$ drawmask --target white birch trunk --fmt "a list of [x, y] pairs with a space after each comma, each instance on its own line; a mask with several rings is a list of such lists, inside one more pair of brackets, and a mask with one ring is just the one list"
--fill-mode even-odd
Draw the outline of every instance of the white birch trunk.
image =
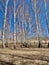
[[24, 8], [24, 1], [23, 4], [23, 23], [22, 21], [23, 32], [24, 42], [26, 42], [26, 38], [25, 29], [24, 27], [26, 22], [25, 18], [24, 14], [25, 16], [24, 11], [25, 13]]
[[16, 4], [15, 0], [14, 1], [14, 47], [16, 47], [16, 20], [15, 22], [16, 16], [15, 10], [16, 8]]
[[11, 42], [11, 17], [10, 19], [10, 44]]
[[36, 0], [34, 0], [34, 4], [35, 16], [37, 28], [37, 39], [39, 42], [39, 31], [38, 24], [37, 17], [36, 6]]
[[4, 20], [3, 31], [3, 46], [5, 49], [5, 29], [6, 19], [7, 11], [7, 7], [9, 0], [6, 1], [5, 10], [5, 16]]
[[[46, 13], [46, 18], [47, 30], [48, 28], [48, 21], [47, 18], [48, 20], [47, 15], [47, 10]], [[47, 9], [46, 0], [44, 0], [45, 8], [46, 11]], [[46, 37], [45, 39], [45, 43], [48, 43], [46, 41]], [[49, 30], [48, 31], [49, 33]], [[45, 36], [46, 36], [46, 35], [45, 34]]]
[[22, 18], [23, 14], [23, 7], [21, 5], [20, 10], [20, 14], [19, 12], [21, 23], [20, 34], [21, 38], [20, 39], [21, 44], [23, 41], [23, 26], [22, 28], [23, 24], [23, 18], [22, 20], [23, 16]]
[[[47, 14], [47, 10], [46, 13], [46, 21], [48, 32], [49, 34], [48, 23], [47, 18], [48, 20]], [[44, 0], [45, 8], [46, 11], [47, 9], [46, 0]]]

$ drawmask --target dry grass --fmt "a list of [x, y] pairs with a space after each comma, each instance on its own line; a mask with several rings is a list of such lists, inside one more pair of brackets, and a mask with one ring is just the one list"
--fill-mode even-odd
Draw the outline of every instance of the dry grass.
[[49, 65], [49, 49], [43, 48], [18, 48], [14, 50], [15, 49], [4, 48], [6, 49], [0, 49], [0, 65]]

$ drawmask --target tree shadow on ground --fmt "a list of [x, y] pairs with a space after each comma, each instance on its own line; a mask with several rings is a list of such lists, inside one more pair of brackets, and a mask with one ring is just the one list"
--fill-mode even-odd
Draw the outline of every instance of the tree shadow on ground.
[[9, 62], [4, 61], [0, 61], [0, 65], [15, 65]]

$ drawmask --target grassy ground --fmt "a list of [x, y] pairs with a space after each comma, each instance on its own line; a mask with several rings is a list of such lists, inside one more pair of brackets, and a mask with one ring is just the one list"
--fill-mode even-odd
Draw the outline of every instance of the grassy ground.
[[49, 49], [47, 48], [20, 48], [12, 49], [6, 48], [4, 49], [0, 48], [0, 65], [49, 65]]

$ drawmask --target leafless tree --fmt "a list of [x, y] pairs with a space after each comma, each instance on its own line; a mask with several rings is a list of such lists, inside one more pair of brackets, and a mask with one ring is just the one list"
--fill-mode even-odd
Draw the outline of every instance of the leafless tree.
[[46, 21], [48, 32], [49, 34], [49, 30], [48, 21], [48, 15], [49, 15], [47, 11], [47, 6], [46, 2], [48, 1], [49, 2], [48, 0], [47, 1], [45, 0], [44, 1], [46, 13]]
[[36, 8], [37, 10], [36, 5], [36, 0], [34, 0], [34, 6], [35, 16], [37, 28], [37, 39], [39, 42], [39, 29], [38, 24], [37, 16], [37, 12]]
[[16, 22], [16, 0], [14, 0], [14, 48], [16, 48], [16, 24], [15, 26]]
[[4, 20], [3, 31], [3, 46], [5, 49], [5, 32], [4, 34], [5, 30], [5, 27], [6, 21], [7, 9], [8, 4], [9, 0], [6, 1], [5, 10], [5, 16]]

